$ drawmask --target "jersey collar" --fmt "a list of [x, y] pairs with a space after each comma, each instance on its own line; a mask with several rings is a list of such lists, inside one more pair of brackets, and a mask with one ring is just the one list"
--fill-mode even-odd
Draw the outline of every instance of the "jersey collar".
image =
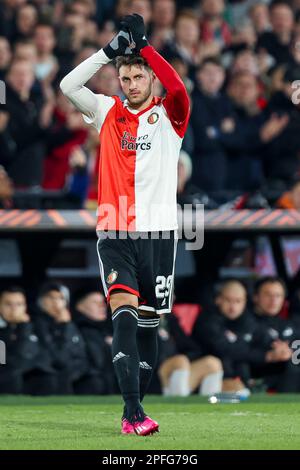
[[154, 96], [149, 106], [143, 110], [137, 113], [133, 111], [131, 111], [127, 99], [124, 100], [123, 105], [124, 107], [131, 115], [139, 117], [140, 116], [151, 109], [151, 108], [155, 106], [160, 102], [162, 98], [155, 96]]

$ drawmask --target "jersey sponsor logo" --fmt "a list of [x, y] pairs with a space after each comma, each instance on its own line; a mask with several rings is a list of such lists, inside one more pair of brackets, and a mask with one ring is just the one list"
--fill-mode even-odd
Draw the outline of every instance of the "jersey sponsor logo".
[[121, 123], [125, 123], [126, 121], [125, 117], [121, 117], [117, 119], [117, 122]]
[[149, 136], [147, 134], [139, 137], [133, 136], [128, 132], [125, 131], [121, 139], [121, 149], [124, 150], [131, 150], [135, 151], [140, 150], [150, 150], [151, 148], [151, 143], [146, 141]]
[[110, 284], [111, 284], [116, 281], [116, 280], [118, 276], [118, 272], [112, 269], [110, 273], [107, 277], [107, 283]]
[[158, 113], [154, 112], [148, 117], [148, 119], [147, 120], [149, 124], [154, 124], [158, 121], [159, 117]]

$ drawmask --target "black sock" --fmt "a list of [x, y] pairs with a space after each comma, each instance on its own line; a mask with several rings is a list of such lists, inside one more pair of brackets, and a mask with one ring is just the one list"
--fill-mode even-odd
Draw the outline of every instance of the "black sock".
[[141, 410], [139, 390], [139, 357], [136, 338], [137, 332], [138, 310], [134, 307], [130, 305], [124, 305], [115, 310], [112, 316], [113, 324], [113, 336], [112, 351], [114, 367], [118, 382], [126, 407], [126, 418], [131, 419], [137, 412], [137, 410]]
[[159, 318], [156, 316], [143, 316], [139, 314], [137, 334], [137, 342], [140, 360], [140, 401], [142, 401], [150, 383], [157, 360], [158, 350], [158, 343], [157, 338], [159, 322]]

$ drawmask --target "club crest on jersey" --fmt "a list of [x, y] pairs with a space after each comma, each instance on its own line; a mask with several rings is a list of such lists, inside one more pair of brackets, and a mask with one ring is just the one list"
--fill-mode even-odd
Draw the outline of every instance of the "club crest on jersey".
[[159, 117], [158, 113], [154, 112], [148, 117], [148, 119], [147, 120], [149, 124], [154, 124], [158, 121]]
[[116, 281], [116, 280], [118, 276], [118, 272], [112, 269], [109, 275], [108, 275], [106, 280], [108, 284], [111, 284]]

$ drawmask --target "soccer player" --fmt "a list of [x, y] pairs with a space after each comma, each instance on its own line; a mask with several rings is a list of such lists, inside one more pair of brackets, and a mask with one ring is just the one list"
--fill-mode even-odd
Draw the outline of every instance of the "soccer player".
[[[177, 215], [176, 194], [178, 157], [190, 114], [189, 100], [184, 84], [174, 70], [149, 44], [146, 38], [143, 18], [136, 14], [126, 16], [121, 24], [122, 28], [109, 44], [80, 64], [61, 81], [61, 90], [83, 114], [84, 120], [99, 130], [101, 147], [99, 173], [98, 220], [97, 224], [99, 265], [104, 291], [112, 312], [113, 330], [112, 354], [115, 371], [125, 404], [122, 422], [122, 433], [145, 435], [158, 431], [158, 423], [145, 415], [141, 403], [150, 382], [157, 355], [157, 332], [160, 314], [171, 310], [177, 240]], [[83, 85], [102, 67], [115, 58], [122, 90], [126, 98], [123, 102], [116, 96], [96, 95]], [[166, 90], [166, 97], [162, 98], [152, 95], [156, 75]]]

